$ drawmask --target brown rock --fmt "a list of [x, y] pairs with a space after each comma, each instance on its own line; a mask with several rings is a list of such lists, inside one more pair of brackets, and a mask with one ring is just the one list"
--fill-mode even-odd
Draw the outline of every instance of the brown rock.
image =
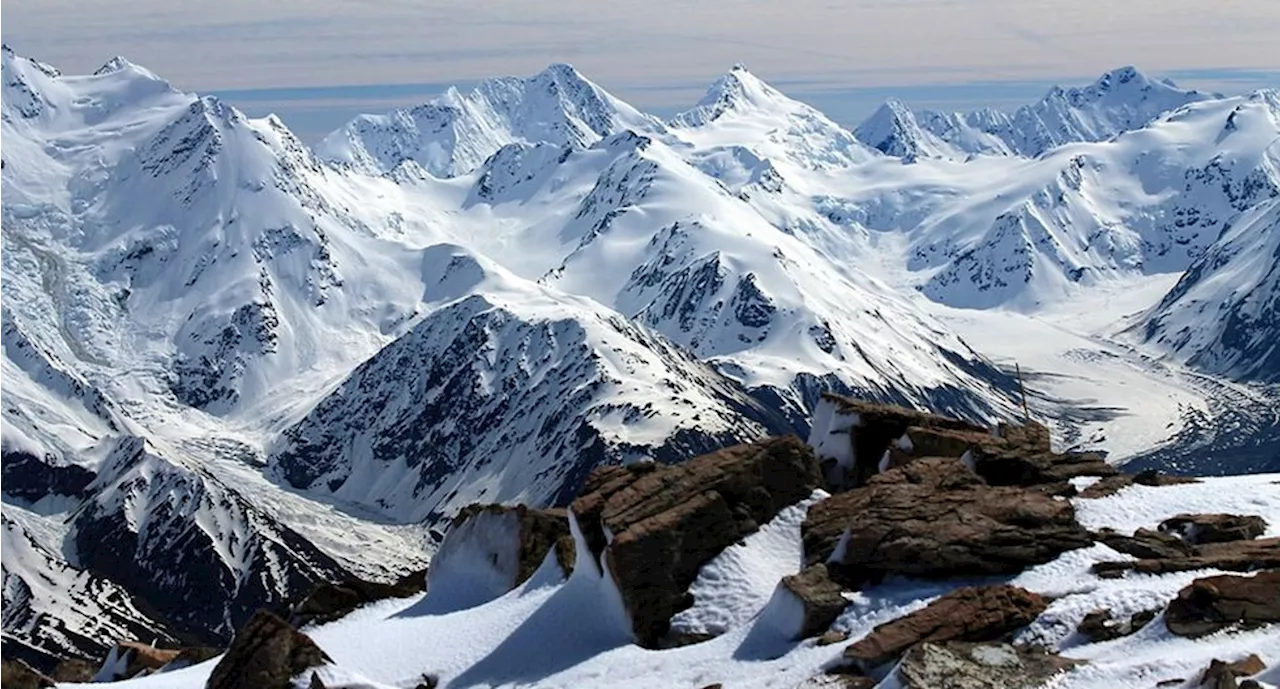
[[297, 631], [282, 619], [269, 612], [260, 610], [237, 632], [227, 652], [215, 667], [206, 685], [206, 689], [288, 689], [291, 679], [312, 668], [331, 662], [330, 658], [307, 636]]
[[1046, 563], [1065, 551], [1091, 545], [1089, 534], [1076, 521], [1072, 503], [1022, 488], [987, 486], [958, 459], [921, 459], [878, 476], [866, 487], [838, 494], [811, 507], [802, 529], [807, 563], [828, 561], [838, 541], [845, 545], [831, 577], [854, 588], [891, 574], [928, 578], [1015, 573], [1032, 564]]
[[200, 647], [185, 647], [180, 649], [176, 657], [175, 656], [166, 667], [167, 671], [201, 663], [211, 659], [221, 654], [225, 650], [211, 647]]
[[983, 446], [974, 449], [972, 456], [975, 472], [992, 485], [1005, 486], [1027, 486], [1065, 482], [1069, 479], [1084, 476], [1108, 476], [1116, 474], [1118, 470], [1106, 463], [1101, 455], [1090, 453], [1068, 453], [1062, 454], [1045, 451], [1038, 452], [1016, 447]]
[[104, 677], [105, 681], [112, 682], [127, 679], [157, 670], [175, 659], [180, 652], [175, 649], [159, 649], [148, 644], [132, 641], [120, 641], [113, 646], [103, 664], [104, 671], [108, 666], [119, 669], [113, 676]]
[[1203, 569], [1217, 569], [1242, 572], [1263, 569], [1280, 568], [1280, 537], [1247, 541], [1236, 541], [1225, 543], [1214, 543], [1195, 546], [1192, 555], [1164, 558], [1148, 558], [1123, 562], [1099, 562], [1091, 569], [1100, 576], [1108, 578], [1119, 578], [1129, 571], [1150, 574], [1156, 574]]
[[425, 588], [425, 570], [409, 574], [393, 584], [367, 581], [354, 578], [335, 583], [325, 582], [318, 584], [307, 593], [289, 605], [288, 618], [291, 624], [300, 627], [311, 624], [321, 624], [342, 618], [362, 605], [389, 598], [401, 598], [421, 593]]
[[100, 664], [81, 658], [74, 658], [60, 661], [55, 668], [51, 676], [55, 682], [64, 683], [89, 683], [96, 674]]
[[1170, 631], [1181, 636], [1196, 638], [1228, 628], [1251, 629], [1280, 621], [1280, 571], [1265, 571], [1251, 577], [1226, 575], [1198, 579], [1182, 590], [1166, 609], [1165, 621]]
[[962, 641], [994, 641], [1030, 623], [1047, 608], [1048, 602], [1037, 594], [1009, 585], [965, 587], [943, 596], [922, 609], [877, 627], [864, 638], [845, 648], [844, 657], [866, 671], [893, 660], [909, 648], [923, 642]]
[[1199, 483], [1198, 479], [1186, 477], [1161, 474], [1153, 470], [1146, 470], [1135, 475], [1131, 474], [1118, 474], [1105, 477], [1080, 493], [1081, 497], [1095, 499], [1115, 494], [1122, 489], [1135, 484], [1156, 487], [1192, 483]]
[[801, 639], [819, 635], [826, 631], [850, 602], [842, 596], [842, 587], [830, 580], [826, 566], [822, 564], [815, 564], [797, 574], [784, 577], [780, 584], [801, 602], [804, 612], [803, 624], [797, 638]]
[[1246, 658], [1229, 663], [1218, 659], [1212, 660], [1209, 667], [1205, 671], [1201, 679], [1201, 685], [1210, 689], [1240, 689], [1241, 685], [1238, 680], [1261, 672], [1267, 667], [1257, 654], [1252, 654]]
[[795, 689], [873, 689], [879, 684], [876, 679], [858, 674], [846, 674], [834, 670], [810, 678], [798, 685]]
[[[640, 644], [657, 647], [669, 630], [670, 617], [693, 603], [687, 591], [702, 566], [724, 549], [771, 519], [782, 509], [810, 496], [825, 483], [810, 447], [792, 435], [731, 447], [673, 466], [644, 464], [596, 469], [589, 477], [582, 493], [571, 505], [592, 554], [604, 553], [609, 573], [618, 585]], [[606, 549], [605, 528], [615, 537]]]
[[[988, 429], [965, 421], [917, 411], [901, 407], [856, 400], [827, 393], [823, 401], [835, 405], [838, 413], [844, 415], [856, 415], [858, 423], [848, 432], [854, 459], [852, 468], [844, 472], [830, 471], [827, 475], [836, 490], [862, 486], [877, 471], [882, 458], [906, 433], [909, 428], [964, 432], [989, 435]], [[929, 453], [911, 451], [912, 456], [923, 456]]]
[[911, 689], [1037, 689], [1043, 686], [1053, 677], [1078, 664], [1078, 662], [1045, 651], [1015, 647], [1008, 644], [975, 644], [952, 642], [939, 644], [927, 642], [911, 648], [896, 671], [903, 684]]
[[849, 636], [848, 632], [829, 629], [819, 636], [816, 642], [817, 646], [826, 646], [844, 642], [848, 640]]
[[0, 662], [0, 685], [5, 689], [43, 689], [56, 686], [54, 680], [42, 674], [20, 659], [5, 659]]
[[1049, 429], [1044, 425], [1034, 421], [1030, 421], [1022, 424], [1010, 423], [1001, 423], [998, 427], [998, 435], [1005, 440], [1008, 445], [1032, 452], [1046, 453], [1051, 451], [1051, 435]]
[[1078, 626], [1076, 631], [1093, 642], [1099, 642], [1111, 640], [1132, 634], [1151, 622], [1159, 613], [1159, 609], [1139, 612], [1128, 618], [1114, 618], [1110, 610], [1104, 609], [1098, 609], [1087, 614]]
[[1240, 540], [1249, 540], [1259, 537], [1266, 531], [1267, 523], [1262, 517], [1224, 514], [1181, 514], [1164, 521], [1158, 527], [1161, 532], [1176, 534], [1186, 542], [1194, 544], [1222, 543]]
[[1094, 539], [1119, 552], [1142, 558], [1180, 558], [1195, 555], [1195, 548], [1182, 539], [1172, 535], [1146, 529], [1138, 529], [1133, 536], [1126, 536], [1108, 528], [1104, 528], [1092, 535]]

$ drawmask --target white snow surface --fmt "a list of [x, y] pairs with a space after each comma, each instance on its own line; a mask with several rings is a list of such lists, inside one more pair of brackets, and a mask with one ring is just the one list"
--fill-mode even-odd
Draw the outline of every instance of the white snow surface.
[[[444, 687], [698, 687], [720, 681], [727, 689], [794, 687], [840, 657], [845, 643], [817, 647], [814, 640], [792, 641], [786, 631], [798, 624], [798, 612], [751, 583], [722, 598], [737, 611], [748, 600], [757, 614], [714, 617], [725, 633], [707, 642], [656, 652], [630, 644], [619, 622], [617, 602], [588, 554], [568, 580], [561, 581], [551, 557], [527, 584], [486, 604], [442, 614], [427, 613], [433, 592], [420, 599], [389, 601], [368, 606], [339, 621], [307, 631], [337, 664], [322, 671], [323, 678], [364, 681], [377, 689], [410, 685], [424, 673], [438, 674]], [[1160, 618], [1130, 637], [1091, 644], [1073, 633], [1084, 614], [1102, 606], [1122, 614], [1163, 607], [1190, 580], [1218, 573], [1211, 570], [1102, 579], [1088, 572], [1094, 562], [1129, 558], [1100, 544], [1067, 553], [1006, 581], [1055, 598], [1047, 612], [1021, 634], [1021, 641], [1041, 643], [1087, 663], [1059, 677], [1053, 686], [1077, 689], [1146, 687], [1167, 679], [1197, 677], [1213, 658], [1234, 659], [1257, 652], [1270, 667], [1280, 661], [1280, 630], [1273, 626], [1247, 632], [1224, 632], [1192, 641], [1169, 634]], [[1213, 505], [1263, 516], [1275, 530], [1280, 521], [1280, 474], [1208, 479], [1196, 484], [1125, 491], [1095, 502], [1075, 500], [1090, 525], [1126, 529], [1148, 525], [1169, 510], [1147, 505]], [[891, 580], [858, 593], [833, 627], [850, 633], [850, 644], [878, 625], [909, 613], [955, 587], [1001, 580], [994, 579], [936, 582]], [[783, 532], [798, 538], [793, 522], [804, 507], [798, 505], [705, 567], [699, 579], [701, 591], [728, 591], [716, 581], [736, 564], [751, 559], [784, 570], [780, 563], [792, 563], [799, 546], [780, 537]], [[164, 685], [149, 677], [124, 683], [120, 687], [201, 687], [216, 660], [171, 673]], [[1223, 505], [1222, 498], [1238, 494], [1254, 496]]]

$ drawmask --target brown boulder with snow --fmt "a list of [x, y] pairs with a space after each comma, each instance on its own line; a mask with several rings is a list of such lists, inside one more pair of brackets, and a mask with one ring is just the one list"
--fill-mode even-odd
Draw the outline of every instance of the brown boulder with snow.
[[1192, 544], [1224, 543], [1233, 541], [1254, 539], [1264, 534], [1267, 528], [1267, 522], [1260, 516], [1247, 516], [1213, 513], [1215, 514], [1180, 514], [1162, 522], [1157, 528], [1162, 532], [1176, 535], [1185, 541]]
[[[651, 463], [599, 468], [590, 475], [582, 492], [571, 507], [593, 556], [603, 553], [609, 572], [617, 584], [641, 645], [661, 646], [672, 616], [693, 603], [687, 591], [703, 566], [725, 548], [758, 529], [784, 508], [805, 499], [824, 484], [819, 467], [809, 447], [792, 435], [726, 448], [677, 465], [661, 466]], [[608, 544], [605, 530], [614, 537]]]
[[295, 629], [278, 616], [260, 609], [235, 635], [226, 653], [214, 668], [206, 685], [206, 689], [288, 689], [293, 678], [302, 675], [306, 670], [332, 662], [327, 654], [314, 643], [311, 638]]
[[1090, 534], [1077, 522], [1071, 502], [1021, 488], [988, 486], [959, 459], [922, 459], [875, 477], [867, 486], [833, 496], [811, 507], [802, 529], [806, 559], [810, 563], [829, 561], [837, 581], [854, 588], [890, 575], [932, 578], [1017, 573], [1027, 566], [1048, 562], [1063, 552], [1092, 544]]
[[1010, 585], [963, 587], [939, 598], [924, 608], [874, 628], [869, 635], [845, 648], [844, 657], [859, 667], [867, 670], [896, 659], [906, 650], [924, 642], [965, 641], [972, 642], [995, 641], [1029, 624], [1047, 608], [1048, 602], [1038, 594]]
[[819, 635], [828, 630], [849, 602], [843, 595], [843, 590], [840, 585], [830, 580], [826, 566], [822, 564], [815, 564], [796, 574], [784, 577], [780, 585], [800, 602], [804, 613], [802, 625], [797, 638], [806, 638]]
[[394, 583], [371, 582], [354, 578], [339, 582], [324, 582], [316, 585], [306, 594], [288, 606], [290, 624], [300, 627], [312, 624], [321, 624], [342, 618], [362, 605], [389, 598], [403, 598], [425, 591], [425, 569], [407, 575]]
[[1168, 557], [1146, 558], [1128, 561], [1096, 563], [1092, 569], [1094, 573], [1107, 578], [1119, 578], [1131, 571], [1144, 574], [1156, 574], [1203, 569], [1215, 569], [1244, 572], [1266, 569], [1280, 568], [1280, 538], [1263, 539], [1222, 543], [1210, 543], [1193, 547], [1192, 554]]
[[1164, 618], [1169, 631], [1180, 636], [1196, 638], [1227, 629], [1251, 629], [1280, 622], [1280, 571], [1265, 571], [1253, 576], [1220, 575], [1196, 580], [1182, 590], [1166, 609]]

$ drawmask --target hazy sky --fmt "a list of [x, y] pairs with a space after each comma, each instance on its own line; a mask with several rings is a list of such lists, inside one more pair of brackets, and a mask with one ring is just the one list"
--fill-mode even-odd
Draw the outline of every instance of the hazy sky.
[[1236, 92], [1263, 85], [1280, 85], [1280, 0], [802, 0], [570, 1], [270, 0], [9, 0], [3, 11], [2, 38], [18, 51], [72, 72], [91, 71], [117, 53], [146, 66], [187, 90], [219, 93], [255, 114], [274, 110], [305, 136], [328, 130], [356, 111], [378, 111], [427, 99], [447, 84], [466, 84], [490, 75], [535, 73], [551, 62], [566, 61], [617, 95], [643, 108], [667, 113], [693, 103], [712, 79], [738, 61], [793, 96], [814, 103], [839, 119], [854, 122], [887, 96], [896, 94], [913, 105], [965, 108], [981, 104], [1007, 106], [1037, 98], [1050, 83], [1084, 83], [1106, 70], [1127, 64], [1199, 88]]

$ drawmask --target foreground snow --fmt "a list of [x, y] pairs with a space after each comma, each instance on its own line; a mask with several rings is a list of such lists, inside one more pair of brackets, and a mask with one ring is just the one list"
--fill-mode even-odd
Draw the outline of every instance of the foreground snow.
[[[629, 644], [615, 591], [590, 562], [562, 581], [553, 557], [522, 587], [487, 603], [442, 614], [429, 611], [455, 607], [433, 598], [452, 594], [447, 587], [419, 598], [373, 604], [342, 620], [306, 631], [337, 663], [319, 672], [330, 687], [344, 681], [384, 689], [411, 686], [425, 673], [439, 675], [445, 688], [520, 686], [573, 689], [616, 686], [665, 688], [721, 684], [730, 689], [794, 687], [840, 657], [844, 644], [817, 646], [813, 640], [790, 641], [785, 609], [772, 596], [772, 586], [752, 586], [751, 572], [769, 570], [771, 576], [799, 570], [797, 508], [792, 508], [706, 566], [694, 590], [698, 602], [682, 619], [687, 628], [724, 628], [724, 634], [708, 642], [657, 652]], [[1056, 598], [1046, 612], [1019, 636], [1021, 641], [1044, 644], [1087, 663], [1060, 677], [1054, 688], [1097, 689], [1150, 686], [1174, 678], [1196, 678], [1213, 658], [1233, 659], [1257, 652], [1272, 669], [1262, 677], [1273, 685], [1280, 680], [1280, 628], [1273, 626], [1245, 633], [1221, 633], [1193, 641], [1171, 635], [1159, 618], [1134, 635], [1108, 642], [1088, 643], [1073, 632], [1085, 614], [1102, 606], [1122, 615], [1163, 606], [1190, 581], [1217, 573], [1209, 570], [1102, 580], [1089, 572], [1092, 563], [1129, 558], [1100, 544], [1069, 553], [1010, 579], [1011, 583]], [[1215, 509], [1263, 516], [1271, 526], [1268, 535], [1280, 535], [1280, 474], [1207, 479], [1201, 483], [1159, 488], [1136, 486], [1099, 500], [1075, 499], [1082, 521], [1091, 528], [1110, 526], [1124, 532], [1155, 525], [1180, 510]], [[995, 580], [931, 582], [895, 580], [856, 594], [834, 626], [856, 640], [876, 626], [919, 608], [954, 587]], [[199, 689], [218, 660], [197, 666], [121, 684], [122, 689]], [[727, 577], [742, 577], [742, 585], [725, 586]], [[750, 572], [740, 569], [742, 563], [755, 563]]]

